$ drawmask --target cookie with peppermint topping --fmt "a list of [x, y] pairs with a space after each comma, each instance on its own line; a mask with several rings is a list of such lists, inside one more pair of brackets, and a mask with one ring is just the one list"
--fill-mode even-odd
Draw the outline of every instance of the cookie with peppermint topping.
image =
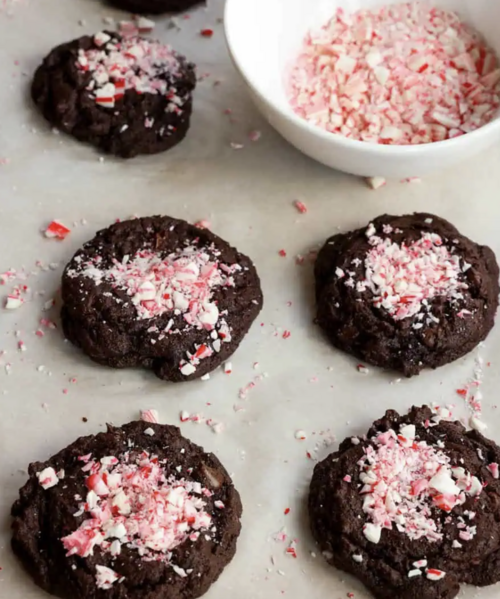
[[204, 0], [108, 0], [113, 4], [119, 8], [137, 14], [152, 14], [173, 13], [185, 11], [198, 4], [204, 3]]
[[133, 422], [120, 427], [108, 426], [107, 432], [81, 438], [46, 461], [33, 463], [29, 468], [29, 478], [12, 509], [13, 521], [12, 548], [35, 582], [46, 591], [63, 599], [107, 598], [112, 599], [150, 599], [154, 598], [193, 599], [205, 593], [235, 555], [242, 508], [240, 498], [227, 472], [217, 458], [181, 436], [177, 427], [146, 422]]
[[499, 267], [491, 248], [479, 245], [462, 235], [448, 221], [431, 214], [420, 213], [403, 216], [382, 215], [363, 228], [329, 238], [320, 252], [315, 267], [317, 310], [317, 322], [335, 346], [371, 364], [400, 371], [406, 376], [417, 375], [423, 368], [436, 368], [464, 356], [485, 339], [493, 326], [498, 305], [499, 283]]
[[391, 410], [372, 425], [366, 436], [348, 438], [341, 443], [338, 450], [316, 465], [311, 483], [308, 505], [312, 533], [328, 563], [353, 575], [363, 582], [377, 599], [452, 599], [458, 595], [461, 583], [485, 586], [500, 582], [500, 482], [499, 477], [500, 447], [477, 431], [466, 431], [460, 422], [444, 421], [436, 410], [424, 406], [413, 408], [406, 417]]
[[139, 37], [125, 37], [115, 32], [103, 31], [93, 36], [85, 36], [54, 48], [36, 71], [30, 92], [35, 103], [52, 126], [73, 136], [79, 140], [92, 144], [101, 150], [128, 159], [141, 154], [152, 154], [168, 150], [183, 140], [189, 128], [192, 109], [192, 93], [196, 84], [194, 65], [167, 45]]
[[151, 369], [161, 379], [178, 382], [194, 379], [208, 374], [229, 358], [240, 344], [262, 307], [263, 299], [259, 278], [252, 261], [209, 230], [198, 228], [184, 221], [168, 217], [155, 216], [116, 223], [100, 232], [77, 252], [65, 269], [62, 281], [62, 322], [65, 336], [97, 363], [117, 368], [140, 367]]

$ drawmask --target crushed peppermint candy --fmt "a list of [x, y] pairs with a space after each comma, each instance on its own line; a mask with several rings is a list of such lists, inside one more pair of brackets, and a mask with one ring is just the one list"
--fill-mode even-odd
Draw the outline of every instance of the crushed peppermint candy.
[[39, 481], [39, 483], [45, 491], [46, 490], [55, 486], [59, 483], [59, 478], [55, 471], [53, 467], [48, 467], [36, 475]]
[[364, 456], [358, 463], [361, 468], [359, 479], [362, 484], [359, 492], [364, 496], [363, 509], [369, 519], [363, 528], [366, 539], [375, 543], [379, 542], [382, 529], [395, 529], [405, 534], [412, 540], [427, 538], [429, 542], [435, 542], [444, 538], [440, 523], [432, 517], [432, 510], [437, 508], [449, 514], [455, 507], [465, 503], [467, 496], [478, 496], [482, 491], [482, 485], [478, 478], [465, 471], [463, 467], [452, 467], [448, 456], [440, 450], [418, 439], [414, 425], [400, 426], [399, 434], [392, 429], [376, 435], [366, 448]]
[[120, 261], [114, 258], [112, 264], [104, 265], [101, 257], [97, 256], [67, 272], [68, 276], [75, 277], [81, 276], [93, 279], [96, 284], [108, 283], [113, 287], [125, 291], [134, 305], [139, 319], [150, 319], [171, 312], [182, 315], [186, 323], [196, 328], [212, 331], [219, 320], [219, 310], [212, 297], [215, 289], [222, 287], [234, 287], [234, 275], [243, 269], [239, 264], [227, 265], [218, 261], [214, 251], [209, 254], [209, 248], [204, 249], [188, 246], [166, 255], [147, 249], [140, 250], [133, 256], [125, 255]]
[[446, 576], [446, 572], [436, 569], [427, 569], [426, 572], [426, 578], [432, 581], [438, 581], [442, 579]]
[[[75, 517], [86, 516], [75, 531], [61, 539], [68, 556], [89, 557], [97, 547], [100, 554], [105, 553], [115, 556], [120, 554], [122, 546], [130, 550], [136, 550], [142, 560], [163, 562], [169, 565], [180, 575], [172, 561], [172, 551], [181, 544], [187, 541], [195, 542], [202, 533], [209, 540], [215, 530], [212, 517], [206, 510], [207, 506], [206, 499], [212, 497], [212, 492], [197, 482], [166, 474], [163, 467], [165, 462], [145, 451], [137, 454], [125, 453], [118, 457], [106, 456], [98, 460], [89, 455], [78, 458], [85, 464], [82, 468], [88, 493], [78, 505]], [[96, 566], [98, 588], [108, 588], [120, 578], [114, 571]], [[183, 571], [186, 576], [192, 571]]]
[[142, 421], [152, 423], [159, 423], [159, 415], [157, 410], [153, 409], [149, 409], [145, 410], [141, 410], [140, 414], [141, 418]]
[[47, 227], [44, 232], [45, 237], [50, 238], [55, 238], [61, 240], [63, 240], [70, 234], [71, 230], [60, 222], [54, 219]]
[[116, 582], [120, 579], [120, 575], [113, 570], [107, 567], [100, 565], [96, 565], [96, 584], [99, 589], [105, 590], [109, 590], [113, 585]]
[[331, 20], [320, 29], [309, 33], [289, 75], [288, 92], [291, 107], [300, 117], [325, 130], [352, 139], [372, 143], [402, 145], [430, 143], [458, 137], [481, 127], [493, 119], [500, 105], [500, 70], [497, 57], [478, 32], [463, 22], [457, 14], [416, 2], [392, 4], [373, 10], [361, 10], [351, 14], [339, 7]]
[[[200, 248], [190, 245], [166, 255], [147, 249], [140, 250], [134, 256], [126, 255], [120, 260], [115, 259], [105, 265], [102, 256], [95, 256], [86, 261], [77, 256], [74, 260], [78, 265], [66, 272], [69, 277], [84, 277], [92, 279], [96, 285], [105, 283], [129, 296], [139, 320], [151, 319], [170, 312], [173, 316], [162, 329], [154, 325], [147, 331], [159, 335], [152, 341], [162, 340], [168, 335], [178, 334], [183, 331], [175, 325], [174, 317], [181, 317], [185, 324], [183, 330], [194, 328], [207, 331], [210, 335], [206, 342], [196, 346], [179, 365], [180, 372], [186, 377], [194, 374], [201, 360], [221, 351], [222, 343], [232, 342], [231, 330], [213, 297], [216, 290], [235, 287], [235, 277], [244, 269], [238, 264], [229, 265], [218, 261], [219, 252], [213, 247]], [[116, 301], [121, 304], [124, 298], [117, 296]]]
[[296, 200], [295, 202], [294, 200], [294, 205], [296, 208], [300, 213], [304, 214], [308, 212], [307, 206], [302, 202], [298, 200]]
[[94, 46], [86, 50], [80, 49], [78, 53], [77, 67], [80, 71], [91, 74], [87, 88], [99, 106], [112, 109], [128, 90], [134, 90], [140, 94], [148, 93], [165, 95], [170, 101], [169, 108], [172, 112], [180, 113], [185, 100], [178, 95], [172, 80], [180, 73], [180, 57], [167, 45], [137, 37], [114, 37], [114, 34], [103, 31], [93, 36]]
[[[439, 235], [423, 231], [420, 238], [408, 245], [403, 242], [398, 244], [389, 237], [381, 238], [371, 222], [366, 231], [366, 235], [372, 247], [367, 253], [364, 262], [364, 278], [356, 282], [352, 275], [344, 282], [346, 286], [355, 287], [359, 293], [369, 290], [373, 295], [374, 307], [385, 309], [396, 321], [417, 316], [416, 321], [412, 326], [417, 328], [440, 321], [432, 314], [430, 302], [437, 297], [445, 297], [450, 301], [457, 303], [464, 298], [463, 291], [469, 288], [463, 274], [471, 267], [450, 249], [446, 246], [444, 241]], [[336, 272], [337, 277], [345, 278], [345, 273], [339, 267]]]

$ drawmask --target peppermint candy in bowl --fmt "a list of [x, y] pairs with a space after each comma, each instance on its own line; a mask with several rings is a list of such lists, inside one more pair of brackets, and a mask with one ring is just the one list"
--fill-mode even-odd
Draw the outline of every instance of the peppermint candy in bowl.
[[[456, 164], [486, 149], [500, 139], [500, 43], [496, 31], [500, 16], [500, 5], [483, 1], [387, 2], [337, 0], [319, 0], [312, 5], [306, 0], [256, 0], [250, 5], [227, 0], [225, 24], [227, 40], [234, 62], [248, 85], [255, 103], [278, 132], [302, 152], [331, 167], [361, 176], [414, 177]], [[259, 31], [259, 44], [255, 45], [255, 31]]]

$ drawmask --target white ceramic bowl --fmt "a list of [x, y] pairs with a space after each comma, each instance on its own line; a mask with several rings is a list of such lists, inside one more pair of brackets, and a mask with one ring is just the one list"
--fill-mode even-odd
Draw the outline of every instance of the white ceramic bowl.
[[[462, 162], [500, 141], [500, 113], [494, 121], [473, 132], [454, 139], [422, 145], [406, 146], [388, 146], [352, 140], [325, 131], [307, 122], [293, 112], [287, 100], [284, 87], [285, 71], [299, 50], [305, 34], [312, 27], [319, 27], [331, 18], [339, 6], [351, 11], [398, 2], [391, 0], [226, 0], [225, 27], [227, 41], [234, 63], [248, 85], [253, 100], [272, 126], [286, 139], [305, 154], [331, 167], [357, 175], [403, 178], [424, 175]], [[450, 10], [457, 10], [465, 20], [481, 31], [495, 51], [500, 55], [500, 0], [432, 0], [433, 5]]]

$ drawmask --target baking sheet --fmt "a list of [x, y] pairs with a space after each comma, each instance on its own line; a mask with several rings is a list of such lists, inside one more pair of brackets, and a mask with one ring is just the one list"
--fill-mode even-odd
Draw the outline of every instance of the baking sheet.
[[[0, 311], [0, 363], [0, 598], [37, 599], [47, 596], [24, 574], [9, 550], [10, 507], [26, 477], [25, 470], [30, 460], [45, 459], [81, 435], [102, 431], [107, 421], [118, 425], [137, 417], [140, 409], [157, 408], [162, 422], [179, 424], [180, 410], [203, 414], [226, 424], [224, 432], [216, 436], [207, 425], [181, 424], [182, 433], [218, 455], [233, 476], [244, 503], [243, 529], [236, 557], [206, 598], [238, 596], [245, 599], [281, 597], [340, 598], [352, 592], [357, 599], [369, 597], [357, 581], [327, 566], [315, 550], [305, 516], [304, 501], [314, 462], [305, 453], [322, 458], [330, 449], [324, 443], [362, 432], [389, 407], [401, 410], [422, 402], [455, 403], [457, 416], [467, 414], [455, 391], [473, 375], [475, 354], [439, 370], [396, 383], [396, 375], [371, 369], [368, 375], [358, 374], [354, 360], [330, 348], [314, 325], [311, 263], [296, 266], [295, 255], [306, 255], [333, 232], [360, 226], [379, 214], [426, 210], [450, 219], [466, 234], [500, 252], [498, 225], [500, 214], [500, 147], [452, 170], [411, 185], [394, 182], [374, 193], [361, 180], [326, 169], [299, 154], [274, 133], [252, 107], [226, 52], [221, 23], [223, 2], [212, 0], [209, 8], [192, 11], [189, 19], [179, 19], [180, 30], [167, 28], [168, 18], [157, 19], [156, 36], [186, 53], [207, 77], [196, 90], [194, 119], [188, 138], [170, 153], [126, 162], [106, 157], [102, 163], [94, 149], [52, 132], [32, 108], [27, 93], [30, 75], [44, 55], [56, 44], [103, 28], [102, 16], [125, 17], [95, 0], [9, 0], [8, 10], [0, 11], [0, 107], [0, 157], [11, 161], [0, 166], [0, 271], [25, 268], [30, 274], [27, 285], [38, 295], [17, 311]], [[233, 374], [214, 373], [210, 381], [169, 385], [142, 371], [117, 371], [96, 366], [63, 340], [58, 330], [44, 329], [45, 337], [35, 336], [41, 317], [56, 317], [57, 311], [43, 313], [44, 303], [56, 296], [62, 267], [82, 243], [117, 218], [164, 213], [194, 221], [203, 218], [211, 221], [213, 230], [253, 257], [262, 278], [266, 307], [232, 360]], [[492, 366], [484, 368], [484, 418], [489, 424], [488, 435], [500, 440], [500, 417], [496, 408], [500, 333], [497, 327], [479, 353]], [[74, 229], [64, 242], [44, 239], [39, 230], [56, 217]], [[286, 544], [272, 539], [282, 527], [298, 542], [298, 559], [285, 555]], [[500, 591], [499, 586], [478, 590], [467, 587], [462, 598], [494, 599]], [[307, 203], [308, 214], [300, 214], [292, 204], [297, 199]], [[208, 26], [215, 30], [212, 39], [202, 38], [198, 32]], [[247, 136], [254, 129], [263, 132], [260, 140], [252, 143]], [[242, 400], [238, 392], [254, 381], [255, 385]], [[305, 430], [307, 440], [295, 440], [296, 429]], [[37, 259], [50, 266], [47, 271], [35, 265]], [[17, 342], [24, 341], [27, 352], [18, 352]]]

